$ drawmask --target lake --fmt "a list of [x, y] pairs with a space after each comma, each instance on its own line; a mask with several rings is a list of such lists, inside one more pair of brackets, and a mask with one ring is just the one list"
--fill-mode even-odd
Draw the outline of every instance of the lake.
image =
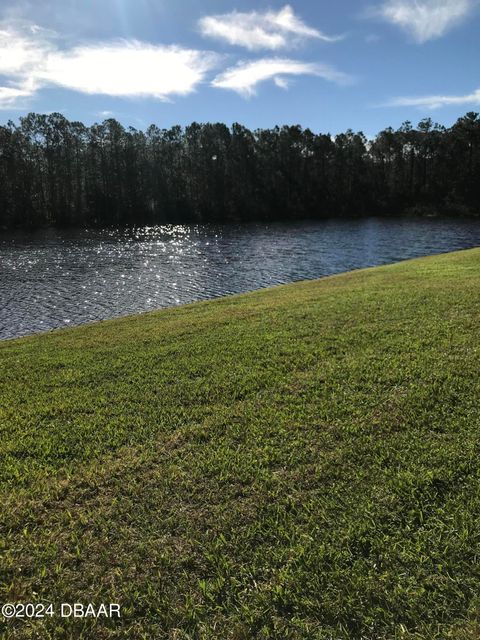
[[370, 218], [359, 220], [304, 222], [298, 224], [192, 225], [149, 227], [126, 230], [46, 230], [29, 234], [0, 234], [0, 338], [4, 339], [62, 327], [196, 301], [304, 279], [310, 279], [359, 268], [389, 263], [408, 258], [472, 247], [480, 245], [480, 221], [473, 219], [404, 218], [400, 219]]

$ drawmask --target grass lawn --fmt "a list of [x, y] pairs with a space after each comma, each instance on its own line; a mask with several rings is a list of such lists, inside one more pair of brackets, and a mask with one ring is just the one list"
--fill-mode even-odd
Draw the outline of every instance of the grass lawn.
[[0, 343], [0, 602], [121, 604], [121, 620], [63, 618], [0, 621], [0, 638], [170, 639], [175, 640], [323, 639], [479, 639], [480, 635], [480, 250], [470, 250], [376, 268]]

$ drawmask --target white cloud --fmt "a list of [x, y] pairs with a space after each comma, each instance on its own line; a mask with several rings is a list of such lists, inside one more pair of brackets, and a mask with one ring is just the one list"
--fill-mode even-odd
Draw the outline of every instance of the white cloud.
[[418, 44], [440, 37], [449, 30], [466, 19], [474, 5], [475, 0], [387, 0], [378, 9], [377, 13], [387, 21], [404, 29]]
[[192, 92], [205, 78], [207, 72], [217, 64], [219, 57], [214, 53], [171, 46], [160, 46], [137, 41], [120, 41], [87, 45], [61, 50], [51, 40], [47, 40], [44, 32], [30, 29], [28, 33], [5, 29], [0, 31], [0, 73], [8, 79], [8, 86], [0, 87], [0, 108], [11, 108], [19, 100], [33, 95], [42, 87], [56, 85], [84, 93], [128, 97], [145, 96], [165, 100], [174, 95], [185, 95]]
[[[32, 96], [35, 92], [38, 85], [33, 72], [40, 67], [41, 61], [49, 51], [49, 44], [43, 40], [43, 36], [37, 31], [39, 35], [35, 38], [29, 37], [28, 33], [23, 35], [6, 28], [0, 28], [0, 75], [7, 77], [8, 86], [0, 86], [0, 108], [10, 108], [22, 104], [24, 99]], [[30, 34], [35, 33], [30, 29]]]
[[34, 92], [26, 88], [22, 89], [21, 87], [10, 87], [0, 86], [0, 109], [8, 109], [22, 106], [21, 105], [21, 100], [32, 96]]
[[214, 54], [172, 46], [168, 47], [151, 45], [136, 41], [130, 42], [126, 41], [108, 45], [99, 45], [79, 47], [67, 52], [58, 52], [48, 55], [44, 69], [37, 74], [41, 80], [89, 94], [103, 94], [113, 96], [147, 96], [163, 99], [171, 95], [185, 95], [193, 91], [198, 84], [203, 81], [205, 74], [217, 62]]
[[274, 82], [276, 86], [282, 89], [286, 90], [290, 87], [290, 83], [288, 79], [281, 76], [277, 76], [275, 77], [274, 78]]
[[445, 106], [456, 105], [469, 105], [480, 106], [480, 89], [478, 89], [473, 92], [462, 96], [443, 95], [438, 95], [415, 97], [400, 97], [390, 100], [385, 106], [401, 107], [406, 106], [410, 106], [422, 108], [435, 109]]
[[8, 75], [21, 73], [27, 69], [38, 66], [40, 60], [49, 50], [49, 45], [40, 38], [35, 39], [12, 31], [8, 29], [0, 29], [0, 74]]
[[329, 42], [333, 42], [341, 38], [337, 36], [327, 36], [320, 31], [307, 25], [299, 18], [295, 14], [291, 6], [287, 5], [277, 12], [269, 11], [262, 13], [254, 11], [247, 13], [238, 12], [204, 17], [198, 22], [202, 35], [226, 41], [230, 44], [245, 47], [250, 50], [268, 49], [277, 50], [296, 45], [309, 38], [313, 38]]
[[268, 58], [259, 60], [240, 63], [217, 76], [211, 84], [216, 87], [233, 90], [246, 97], [254, 95], [258, 83], [273, 79], [276, 85], [284, 89], [288, 87], [288, 79], [284, 76], [312, 75], [324, 78], [324, 79], [342, 84], [350, 81], [349, 76], [327, 65], [280, 58]]

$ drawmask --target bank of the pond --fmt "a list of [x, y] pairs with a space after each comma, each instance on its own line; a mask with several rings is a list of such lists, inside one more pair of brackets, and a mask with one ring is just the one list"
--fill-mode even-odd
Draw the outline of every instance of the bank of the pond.
[[480, 250], [475, 249], [360, 271], [12, 341], [0, 343], [1, 565], [0, 602], [53, 603], [56, 613], [61, 603], [121, 603], [121, 620], [60, 618], [59, 614], [35, 620], [0, 620], [2, 638], [46, 638], [359, 639], [402, 638], [432, 640], [478, 637], [480, 574], [480, 438]]

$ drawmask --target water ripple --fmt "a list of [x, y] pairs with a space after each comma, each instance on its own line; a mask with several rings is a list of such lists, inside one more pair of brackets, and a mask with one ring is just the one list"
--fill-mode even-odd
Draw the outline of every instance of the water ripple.
[[406, 219], [371, 219], [353, 221], [308, 222], [294, 225], [282, 224], [259, 224], [232, 226], [198, 225], [170, 225], [129, 230], [44, 231], [29, 235], [0, 235], [0, 338], [7, 338], [143, 311], [304, 279], [315, 278], [352, 269], [386, 263], [411, 257], [480, 245], [480, 223], [474, 220]]

